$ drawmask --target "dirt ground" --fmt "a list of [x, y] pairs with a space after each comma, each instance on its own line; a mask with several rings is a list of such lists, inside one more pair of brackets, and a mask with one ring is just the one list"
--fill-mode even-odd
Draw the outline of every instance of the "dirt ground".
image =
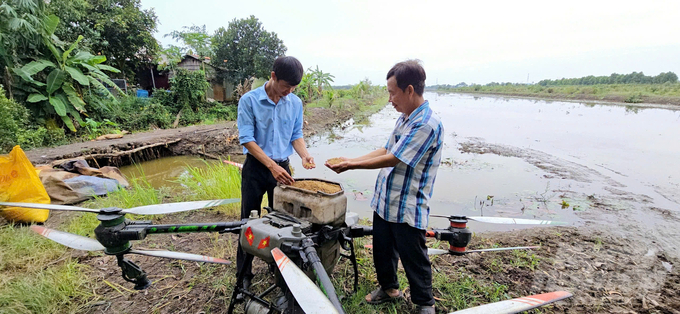
[[[677, 248], [679, 218], [672, 211], [646, 206], [645, 196], [621, 194], [621, 199], [594, 199], [592, 210], [580, 214], [585, 223], [581, 226], [537, 228], [507, 232], [475, 234], [469, 248], [500, 246], [542, 245], [534, 253], [540, 261], [534, 270], [497, 262], [498, 254], [470, 254], [462, 257], [440, 256], [433, 259], [433, 270], [452, 275], [463, 273], [479, 280], [494, 281], [508, 286], [511, 298], [562, 289], [575, 295], [551, 307], [542, 309], [542, 313], [680, 313], [680, 254]], [[93, 266], [92, 279], [108, 283], [95, 291], [101, 300], [82, 311], [87, 313], [225, 313], [231, 294], [231, 289], [214, 289], [210, 282], [222, 283], [229, 287], [234, 283], [235, 265], [218, 266], [137, 256], [133, 259], [147, 272], [154, 283], [150, 289], [136, 292], [122, 279], [114, 258], [73, 251], [74, 255], [83, 263]], [[167, 147], [170, 154], [217, 155], [237, 154], [241, 152], [234, 121], [218, 124], [132, 134], [120, 139], [84, 143], [27, 151], [29, 158], [36, 164], [91, 154], [118, 152], [165, 141], [182, 140]], [[157, 237], [139, 247], [172, 249], [178, 251], [216, 256], [235, 260], [236, 235], [218, 235], [229, 241], [215, 242], [217, 235], [195, 234], [181, 234], [168, 237]], [[597, 176], [568, 163], [556, 163], [539, 152], [509, 150], [503, 147], [470, 141], [460, 148], [470, 152], [495, 154], [522, 158], [554, 176], [585, 180]], [[328, 109], [310, 108], [304, 134], [309, 135], [336, 125], [352, 116], [351, 112], [337, 113]], [[182, 221], [224, 221], [225, 217], [213, 211], [195, 211], [180, 217]], [[656, 215], [664, 221], [652, 229], [636, 224], [636, 215]], [[635, 214], [620, 210], [617, 205], [621, 200], [638, 205], [644, 212]], [[57, 227], [61, 220], [59, 213], [48, 221], [47, 226]], [[679, 191], [667, 191], [668, 198], [680, 200]], [[255, 270], [262, 270], [267, 266], [256, 260]], [[179, 216], [171, 215], [166, 223], [175, 222]], [[437, 298], [447, 297], [440, 291], [434, 291]], [[337, 267], [347, 267], [342, 260]], [[596, 178], [606, 183], [607, 178]], [[616, 183], [609, 182], [615, 189]]]

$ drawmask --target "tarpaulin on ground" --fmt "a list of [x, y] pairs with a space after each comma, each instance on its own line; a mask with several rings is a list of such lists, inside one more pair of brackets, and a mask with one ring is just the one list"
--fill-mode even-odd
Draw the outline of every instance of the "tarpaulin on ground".
[[89, 166], [85, 160], [74, 160], [63, 163], [54, 169], [48, 166], [40, 167], [40, 178], [51, 199], [53, 204], [75, 204], [92, 198], [95, 196], [105, 195], [122, 187], [128, 187], [129, 184], [118, 168], [106, 166], [98, 169]]
[[[50, 198], [32, 164], [23, 151], [19, 146], [15, 146], [9, 154], [5, 155], [0, 155], [0, 201], [5, 202], [18, 202], [31, 203], [50, 204]], [[40, 209], [10, 207], [6, 207], [0, 210], [0, 215], [8, 221], [24, 223], [42, 222], [46, 221], [49, 216], [49, 211]]]

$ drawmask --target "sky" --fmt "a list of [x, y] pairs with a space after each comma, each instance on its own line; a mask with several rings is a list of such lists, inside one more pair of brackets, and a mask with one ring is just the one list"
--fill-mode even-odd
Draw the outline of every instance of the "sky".
[[305, 68], [316, 67], [335, 76], [334, 85], [355, 84], [366, 78], [375, 84], [385, 85], [385, 75], [395, 63], [410, 59], [420, 59], [427, 73], [426, 85], [468, 83], [484, 84], [492, 82], [534, 83], [541, 80], [630, 73], [636, 70], [652, 76], [669, 70], [680, 75], [680, 1], [626, 1], [547, 1], [420, 0], [414, 1], [335, 1], [327, 0], [305, 1], [300, 0], [278, 1], [254, 0], [237, 1], [201, 0], [141, 0], [142, 9], [154, 9], [159, 21], [156, 37], [163, 46], [177, 43], [165, 35], [184, 26], [205, 25], [210, 33], [236, 19], [248, 18], [251, 14], [259, 19], [265, 30], [276, 33], [288, 49], [286, 54], [298, 58]]

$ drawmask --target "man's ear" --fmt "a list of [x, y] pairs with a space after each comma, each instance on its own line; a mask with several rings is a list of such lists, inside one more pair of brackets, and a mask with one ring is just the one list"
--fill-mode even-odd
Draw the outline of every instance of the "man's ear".
[[277, 78], [274, 71], [271, 71], [271, 78], [275, 81], [277, 81]]
[[410, 96], [409, 97], [413, 96], [413, 95], [415, 91], [413, 85], [409, 85], [406, 89], [406, 93]]

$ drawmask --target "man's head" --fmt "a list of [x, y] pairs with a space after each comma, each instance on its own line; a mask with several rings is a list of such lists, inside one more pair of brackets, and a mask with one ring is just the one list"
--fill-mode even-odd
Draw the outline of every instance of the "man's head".
[[304, 71], [301, 63], [296, 58], [289, 56], [284, 56], [276, 59], [273, 66], [271, 74], [271, 87], [278, 96], [285, 96], [292, 92], [301, 81]]
[[387, 75], [387, 86], [389, 94], [389, 100], [398, 112], [409, 114], [423, 103], [423, 93], [425, 85], [426, 74], [423, 68], [417, 60], [410, 60], [398, 63], [391, 68]]

